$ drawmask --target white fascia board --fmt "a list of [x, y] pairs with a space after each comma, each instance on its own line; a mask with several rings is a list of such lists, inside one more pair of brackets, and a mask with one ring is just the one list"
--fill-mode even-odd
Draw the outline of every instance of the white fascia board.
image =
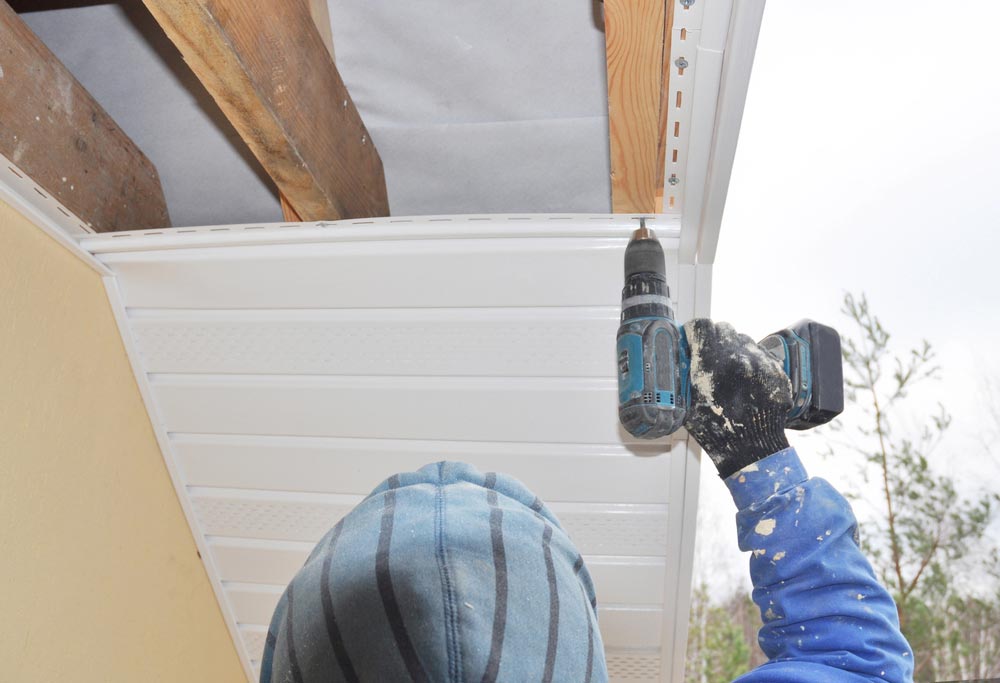
[[[741, 0], [737, 2], [720, 2], [706, 6], [700, 30], [687, 151], [681, 219], [682, 227], [679, 257], [681, 263], [711, 263], [715, 255], [724, 208], [764, 5], [764, 0]], [[670, 193], [669, 184], [665, 189], [665, 195]]]
[[[675, 470], [671, 480], [674, 487], [670, 495], [674, 508], [681, 511], [678, 527], [674, 531], [679, 547], [684, 548], [694, 547], [696, 534], [700, 484], [700, 469], [701, 447], [691, 438], [685, 435], [685, 446], [682, 457], [676, 457], [674, 464]], [[693, 585], [694, 554], [679, 553], [675, 568], [676, 575], [667, 577], [668, 586], [677, 586], [677, 591], [673, 598], [677, 619], [683, 623], [689, 622], [692, 591], [683, 589]], [[663, 643], [662, 679], [678, 681], [684, 679], [684, 662], [687, 649], [688, 629], [679, 628], [674, 631], [672, 642]], [[689, 284], [693, 287], [693, 306], [692, 317], [708, 317], [710, 313], [712, 265], [706, 264], [690, 266]]]
[[764, 0], [745, 0], [735, 5], [722, 71], [719, 101], [716, 114], [716, 128], [705, 189], [705, 195], [699, 234], [698, 263], [709, 264], [714, 262], [725, 203], [732, 171], [764, 7]]
[[699, 48], [697, 59], [699, 67], [696, 75], [691, 117], [692, 126], [689, 138], [686, 177], [683, 181], [685, 187], [681, 220], [682, 227], [678, 261], [689, 264], [695, 264], [701, 228], [705, 191], [708, 181], [712, 140], [715, 133], [715, 122], [723, 55], [720, 51]]

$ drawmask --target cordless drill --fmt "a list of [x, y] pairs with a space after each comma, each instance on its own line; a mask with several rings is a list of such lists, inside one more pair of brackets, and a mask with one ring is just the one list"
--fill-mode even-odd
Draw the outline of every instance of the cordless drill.
[[[625, 283], [622, 293], [621, 325], [617, 334], [619, 409], [620, 421], [628, 432], [639, 438], [652, 439], [671, 434], [683, 425], [690, 401], [690, 353], [684, 330], [676, 322], [670, 304], [663, 251], [654, 233], [642, 221], [625, 250]], [[791, 382], [793, 401], [786, 423], [787, 428], [802, 430], [826, 423], [843, 411], [843, 380], [840, 339], [835, 329], [810, 320], [803, 320], [764, 338], [759, 345], [781, 363]]]

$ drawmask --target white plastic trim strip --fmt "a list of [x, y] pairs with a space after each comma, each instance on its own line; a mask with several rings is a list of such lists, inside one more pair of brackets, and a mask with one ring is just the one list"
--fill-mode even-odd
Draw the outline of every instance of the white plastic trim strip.
[[691, 123], [682, 216], [682, 227], [678, 257], [681, 263], [694, 263], [698, 244], [698, 234], [701, 228], [701, 220], [705, 183], [708, 176], [712, 139], [715, 132], [715, 122], [723, 57], [722, 51], [699, 48], [697, 57], [699, 68], [696, 77], [691, 116]]
[[[706, 52], [720, 51], [725, 42], [733, 0], [707, 0], [686, 4], [678, 0], [672, 0], [675, 6], [670, 45], [671, 52], [667, 67], [670, 71], [668, 83], [670, 91], [666, 100], [667, 118], [664, 184], [664, 213], [675, 215], [684, 213], [690, 187], [705, 180], [698, 167], [697, 142], [694, 169], [689, 167], [692, 130], [694, 126], [696, 84], [704, 82], [704, 77], [699, 77], [699, 56]], [[710, 62], [705, 68], [714, 69]], [[706, 95], [702, 86], [702, 99]], [[704, 134], [695, 130], [696, 135]]]
[[117, 325], [154, 433], [183, 512], [191, 529], [194, 541], [221, 610], [226, 625], [237, 648], [240, 660], [249, 681], [255, 680], [255, 671], [248, 656], [224, 588], [219, 578], [219, 572], [213, 561], [205, 535], [199, 528], [197, 515], [186, 492], [181, 474], [178, 470], [169, 439], [152, 394], [140, 355], [134, 343], [128, 322], [128, 318], [116, 278], [112, 276], [103, 278], [110, 305]]
[[[688, 30], [700, 30], [706, 9], [706, 4], [719, 1], [719, 0], [697, 0], [686, 5], [679, 0], [671, 0], [674, 4], [674, 16], [673, 27], [676, 29], [684, 28]], [[726, 3], [732, 0], [720, 0]]]
[[668, 108], [665, 159], [664, 211], [671, 215], [681, 216], [684, 205], [684, 192], [689, 179], [687, 171], [691, 129], [694, 86], [697, 72], [698, 50], [700, 31], [676, 26], [676, 20], [670, 43], [671, 53], [668, 67], [670, 71], [669, 82], [670, 92], [666, 104]]
[[[705, 5], [696, 57], [698, 66], [696, 72], [692, 99], [685, 175], [675, 189], [680, 192], [682, 232], [678, 258], [681, 263], [694, 263], [706, 258], [709, 263], [714, 257], [736, 146], [765, 0], [722, 0], [718, 2], [697, 2], [692, 6]], [[665, 197], [669, 194], [670, 184], [665, 187]], [[672, 171], [668, 166], [667, 179]]]
[[714, 261], [729, 184], [731, 177], [757, 42], [765, 4], [764, 0], [742, 0], [735, 7], [723, 64], [716, 127], [709, 166], [710, 170], [705, 185], [704, 207], [699, 232], [698, 263], [709, 264]]
[[[670, 475], [671, 480], [670, 497], [673, 508], [671, 533], [677, 540], [678, 548], [694, 547], [696, 533], [700, 478], [700, 448], [694, 440], [687, 436], [685, 443], [684, 457], [675, 459]], [[678, 553], [679, 560], [673, 564], [677, 574], [665, 573], [666, 587], [676, 586], [676, 592], [673, 596], [673, 606], [678, 618], [686, 624], [690, 610], [694, 560], [693, 553], [688, 556]], [[712, 265], [682, 266], [686, 270], [685, 277], [692, 289], [690, 317], [708, 317], [710, 313]], [[672, 641], [662, 643], [661, 681], [683, 681], [688, 633], [686, 627], [674, 630]]]
[[4, 156], [0, 154], [0, 200], [10, 205], [102, 276], [111, 275], [111, 271], [80, 246], [72, 235], [90, 234], [94, 232], [78, 217], [70, 211], [39, 186], [22, 170]]
[[493, 215], [401, 217], [306, 223], [245, 224], [181, 228], [146, 231], [126, 231], [79, 237], [80, 245], [93, 254], [230, 246], [308, 244], [410, 240], [566, 237], [627, 237], [630, 231], [638, 226], [640, 216], [646, 218], [647, 227], [653, 227], [667, 250], [680, 236], [679, 216], [614, 214], [516, 215], [497, 214]]
[[703, 3], [704, 7], [701, 28], [700, 46], [704, 49], [711, 50], [721, 50], [725, 47], [730, 26], [730, 19], [734, 6], [734, 0], [707, 0]]

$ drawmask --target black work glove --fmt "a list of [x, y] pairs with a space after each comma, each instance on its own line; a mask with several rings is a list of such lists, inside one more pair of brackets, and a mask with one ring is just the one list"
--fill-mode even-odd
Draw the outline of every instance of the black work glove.
[[710, 457], [723, 478], [761, 459], [789, 447], [784, 432], [785, 421], [792, 404], [790, 382], [778, 361], [768, 354], [746, 335], [740, 334], [728, 323], [715, 323], [707, 319], [695, 319], [684, 325], [690, 352], [691, 402], [685, 424], [688, 431]]

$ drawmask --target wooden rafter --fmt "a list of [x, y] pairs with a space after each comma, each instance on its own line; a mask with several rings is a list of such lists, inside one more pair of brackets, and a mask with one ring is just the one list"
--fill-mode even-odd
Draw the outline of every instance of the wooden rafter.
[[666, 123], [665, 95], [669, 76], [669, 40], [672, 24], [672, 0], [604, 0], [608, 84], [609, 124], [613, 212], [619, 213], [650, 213], [658, 210], [657, 200], [662, 204], [662, 195]]
[[41, 187], [96, 231], [169, 227], [169, 218], [159, 178], [155, 167], [86, 90], [5, 2], [0, 1], [0, 153], [12, 161]]
[[315, 220], [388, 215], [388, 206], [382, 162], [337, 70], [305, 2], [279, 0], [144, 0], [145, 4], [274, 181], [291, 211], [303, 220]]
[[[307, 0], [310, 14], [317, 29], [332, 59], [336, 62], [329, 11], [328, 0]], [[279, 192], [280, 203], [284, 220], [291, 222], [300, 222], [303, 220], [294, 209], [283, 193]]]
[[310, 13], [321, 37], [329, 52], [332, 59], [336, 61], [329, 10], [328, 0], [308, 0]]

